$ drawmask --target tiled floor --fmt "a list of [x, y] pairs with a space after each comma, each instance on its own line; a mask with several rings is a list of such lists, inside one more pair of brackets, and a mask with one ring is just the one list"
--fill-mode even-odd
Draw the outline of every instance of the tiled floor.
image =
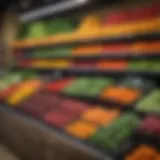
[[1, 145], [0, 146], [0, 160], [18, 160], [18, 158], [17, 158], [13, 155], [11, 151], [10, 151], [5, 147]]

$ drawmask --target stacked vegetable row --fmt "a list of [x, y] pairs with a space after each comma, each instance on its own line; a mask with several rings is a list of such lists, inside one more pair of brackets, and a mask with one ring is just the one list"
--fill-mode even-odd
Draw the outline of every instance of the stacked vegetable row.
[[[160, 15], [159, 8], [159, 4], [150, 4], [144, 7], [140, 7], [136, 9], [129, 9], [118, 11], [114, 11], [108, 14], [104, 11], [103, 16], [102, 14], [88, 15], [84, 17], [69, 19], [71, 18], [60, 18], [52, 20], [46, 20], [33, 23], [29, 24], [24, 24], [19, 34], [20, 39], [25, 39], [21, 41], [16, 41], [13, 45], [13, 47], [18, 48], [38, 46], [42, 46], [53, 44], [51, 45], [61, 42], [71, 42], [83, 40], [87, 39], [102, 38], [114, 38], [118, 36], [122, 37], [127, 35], [131, 35], [144, 34], [155, 32], [159, 32], [159, 13]], [[45, 37], [45, 42], [44, 40]]]
[[[48, 124], [75, 138], [96, 146], [101, 150], [107, 151], [111, 154], [118, 150], [119, 147], [124, 144], [133, 133], [136, 129], [140, 134], [148, 134], [152, 136], [160, 136], [160, 118], [155, 116], [150, 116], [143, 119], [138, 116], [135, 112], [123, 112], [118, 106], [114, 108], [106, 107], [99, 105], [95, 105], [80, 101], [69, 98], [65, 98], [54, 93], [47, 91], [52, 91], [56, 92], [62, 91], [65, 93], [72, 93], [73, 90], [75, 94], [79, 95], [83, 94], [86, 96], [96, 96], [106, 88], [105, 91], [109, 86], [109, 90], [117, 87], [122, 90], [121, 96], [125, 95], [126, 99], [130, 97], [135, 97], [140, 96], [142, 91], [137, 88], [143, 88], [147, 84], [151, 86], [153, 84], [140, 81], [129, 79], [121, 82], [119, 86], [115, 86], [113, 78], [104, 78], [100, 77], [92, 78], [66, 78], [62, 80], [56, 80], [53, 82], [47, 84], [37, 79], [36, 73], [29, 73], [25, 71], [8, 75], [1, 79], [1, 100], [5, 101], [11, 107], [27, 113], [33, 117], [37, 118], [42, 120]], [[113, 91], [109, 91], [110, 94], [114, 94], [122, 100], [126, 100], [120, 97], [120, 92]], [[159, 108], [160, 104], [157, 103], [157, 111]], [[78, 87], [74, 88], [75, 84]], [[112, 85], [110, 89], [109, 85]]]
[[81, 77], [79, 78], [66, 78], [51, 82], [48, 84], [47, 89], [51, 91], [52, 92], [58, 92], [64, 95], [67, 95], [75, 97], [85, 98], [100, 99], [103, 101], [108, 101], [121, 105], [126, 108], [126, 107], [133, 106], [136, 102], [136, 110], [138, 110], [144, 112], [149, 112], [160, 113], [160, 105], [159, 101], [160, 99], [159, 95], [160, 89], [153, 89], [155, 85], [151, 81], [140, 78], [132, 78], [128, 77], [121, 80], [117, 83], [114, 79], [110, 78], [94, 77]]
[[[143, 35], [153, 33], [159, 33], [160, 19], [159, 20], [160, 13], [159, 8], [159, 4], [150, 4], [150, 5], [143, 7], [136, 8], [132, 10], [127, 10], [115, 11], [106, 15], [105, 12], [103, 16], [97, 15], [88, 15], [85, 17], [80, 17], [81, 21], [77, 23], [77, 19], [70, 19], [60, 18], [52, 20], [46, 20], [23, 25], [20, 30], [20, 37], [25, 40], [16, 42], [15, 47], [17, 45], [15, 53], [16, 58], [24, 58], [17, 61], [18, 65], [22, 67], [45, 68], [52, 68], [56, 69], [60, 68], [64, 68], [68, 69], [73, 68], [81, 68], [85, 69], [90, 68], [114, 70], [126, 70], [159, 71], [160, 68], [159, 61], [143, 59], [144, 60], [111, 60], [113, 61], [105, 59], [92, 61], [87, 59], [76, 61], [71, 59], [73, 57], [103, 55], [108, 55], [112, 56], [121, 55], [133, 55], [137, 56], [139, 55], [143, 56], [152, 55], [159, 55], [160, 47], [160, 42], [156, 39], [148, 42], [147, 41], [142, 41], [136, 42], [135, 40], [129, 44], [123, 43], [119, 39], [119, 43], [105, 44], [101, 40], [93, 45], [74, 45], [69, 42], [75, 42], [77, 38], [81, 41], [88, 39], [98, 39], [110, 37], [108, 38], [112, 41], [113, 38], [124, 37], [136, 37], [136, 35]], [[62, 47], [53, 46], [53, 44], [60, 43], [64, 41], [68, 43]], [[55, 60], [51, 60], [51, 58], [56, 58]], [[66, 56], [67, 57], [71, 58], [66, 60]], [[31, 60], [23, 60], [28, 58]], [[51, 38], [45, 38], [49, 36]], [[26, 44], [26, 46], [22, 44]]]
[[28, 68], [32, 68], [39, 69], [37, 68], [53, 69], [93, 69], [93, 70], [96, 69], [102, 70], [106, 69], [112, 71], [127, 71], [125, 70], [132, 71], [160, 71], [160, 61], [158, 60], [130, 60], [132, 61], [124, 60], [100, 60], [92, 61], [86, 60], [80, 61], [76, 61], [61, 59], [58, 59], [54, 60], [31, 60], [20, 61], [18, 66]]
[[[133, 133], [136, 129], [140, 134], [149, 134], [152, 136], [160, 136], [160, 118], [155, 116], [150, 117], [146, 117], [144, 120], [138, 116], [135, 112], [123, 112], [123, 110], [116, 108], [105, 107], [100, 105], [95, 105], [80, 101], [69, 98], [65, 98], [47, 91], [46, 88], [55, 91], [59, 91], [59, 89], [63, 89], [64, 92], [68, 92], [69, 90], [66, 86], [67, 83], [70, 83], [69, 88], [72, 83], [82, 82], [85, 87], [87, 87], [90, 83], [90, 87], [88, 86], [88, 90], [91, 89], [91, 93], [87, 92], [90, 96], [92, 92], [97, 96], [96, 92], [102, 91], [104, 86], [109, 86], [114, 80], [110, 78], [103, 78], [97, 77], [90, 81], [83, 81], [88, 79], [86, 78], [81, 78], [77, 80], [74, 78], [66, 79], [52, 83], [47, 84], [37, 79], [37, 77], [34, 73], [20, 72], [22, 73], [11, 74], [1, 79], [1, 94], [1, 100], [5, 100], [10, 107], [14, 109], [14, 108], [29, 114], [34, 117], [42, 120], [48, 124], [71, 136], [95, 146], [101, 150], [105, 150], [112, 154], [120, 148], [120, 146], [124, 144]], [[128, 87], [132, 84], [127, 81], [123, 82]], [[81, 90], [81, 87], [77, 84], [77, 90]], [[86, 91], [87, 88], [82, 87], [82, 89]], [[129, 94], [127, 91], [126, 98]], [[135, 85], [135, 91], [137, 86]], [[121, 87], [123, 88], [123, 84]]]
[[135, 56], [142, 55], [152, 55], [157, 54], [158, 56], [160, 49], [160, 42], [158, 41], [147, 42], [143, 41], [145, 42], [135, 42], [128, 44], [118, 43], [120, 44], [105, 44], [85, 45], [72, 45], [57, 47], [47, 47], [31, 49], [25, 50], [27, 51], [15, 52], [16, 59], [17, 58], [26, 58], [32, 59], [30, 58], [38, 59], [42, 59], [40, 60], [47, 58], [61, 58], [61, 59], [65, 58], [87, 56], [93, 57], [94, 56], [103, 56], [107, 55], [114, 56], [124, 54], [127, 56], [131, 55]]

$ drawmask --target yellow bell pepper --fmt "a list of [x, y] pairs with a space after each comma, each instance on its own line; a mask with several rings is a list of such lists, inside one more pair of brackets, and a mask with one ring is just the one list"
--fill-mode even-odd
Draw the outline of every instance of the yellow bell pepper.
[[42, 85], [43, 84], [39, 81], [37, 80], [32, 80], [25, 82], [18, 87], [14, 92], [12, 95], [11, 94], [7, 100], [8, 104], [12, 105], [16, 105], [20, 103], [28, 97], [37, 91]]

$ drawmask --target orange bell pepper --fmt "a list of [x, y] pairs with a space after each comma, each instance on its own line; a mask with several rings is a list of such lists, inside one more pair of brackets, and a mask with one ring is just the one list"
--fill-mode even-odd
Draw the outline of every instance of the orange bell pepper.
[[134, 102], [134, 101], [138, 99], [141, 94], [141, 91], [136, 89], [123, 88], [121, 87], [111, 86], [109, 87], [103, 91], [103, 94], [102, 92], [101, 96], [103, 99], [107, 99], [120, 103], [126, 104], [130, 104]]
[[96, 129], [96, 127], [86, 122], [82, 121], [78, 120], [80, 121], [76, 121], [71, 124], [67, 127], [66, 128], [67, 133], [71, 134], [71, 135], [84, 140], [89, 138], [91, 135], [95, 133]]

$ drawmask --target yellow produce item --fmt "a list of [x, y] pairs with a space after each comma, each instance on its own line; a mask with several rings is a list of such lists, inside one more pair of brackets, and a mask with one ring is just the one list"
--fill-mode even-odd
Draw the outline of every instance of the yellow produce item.
[[40, 81], [36, 80], [29, 80], [31, 81], [27, 81], [22, 84], [14, 91], [12, 95], [9, 96], [8, 101], [7, 99], [8, 104], [12, 105], [16, 105], [20, 103], [35, 92], [42, 86], [42, 83]]
[[67, 60], [54, 60], [56, 61], [52, 62], [51, 67], [54, 68], [65, 68], [66, 66], [66, 68], [71, 66], [71, 61]]
[[32, 63], [32, 67], [41, 68], [62, 68], [69, 67], [71, 65], [71, 61], [67, 60], [40, 60], [36, 61], [33, 61]]
[[93, 31], [93, 30], [98, 28], [99, 30], [100, 24], [100, 20], [95, 16], [86, 16], [84, 19], [84, 21], [83, 19], [78, 30], [79, 32], [92, 31]]

